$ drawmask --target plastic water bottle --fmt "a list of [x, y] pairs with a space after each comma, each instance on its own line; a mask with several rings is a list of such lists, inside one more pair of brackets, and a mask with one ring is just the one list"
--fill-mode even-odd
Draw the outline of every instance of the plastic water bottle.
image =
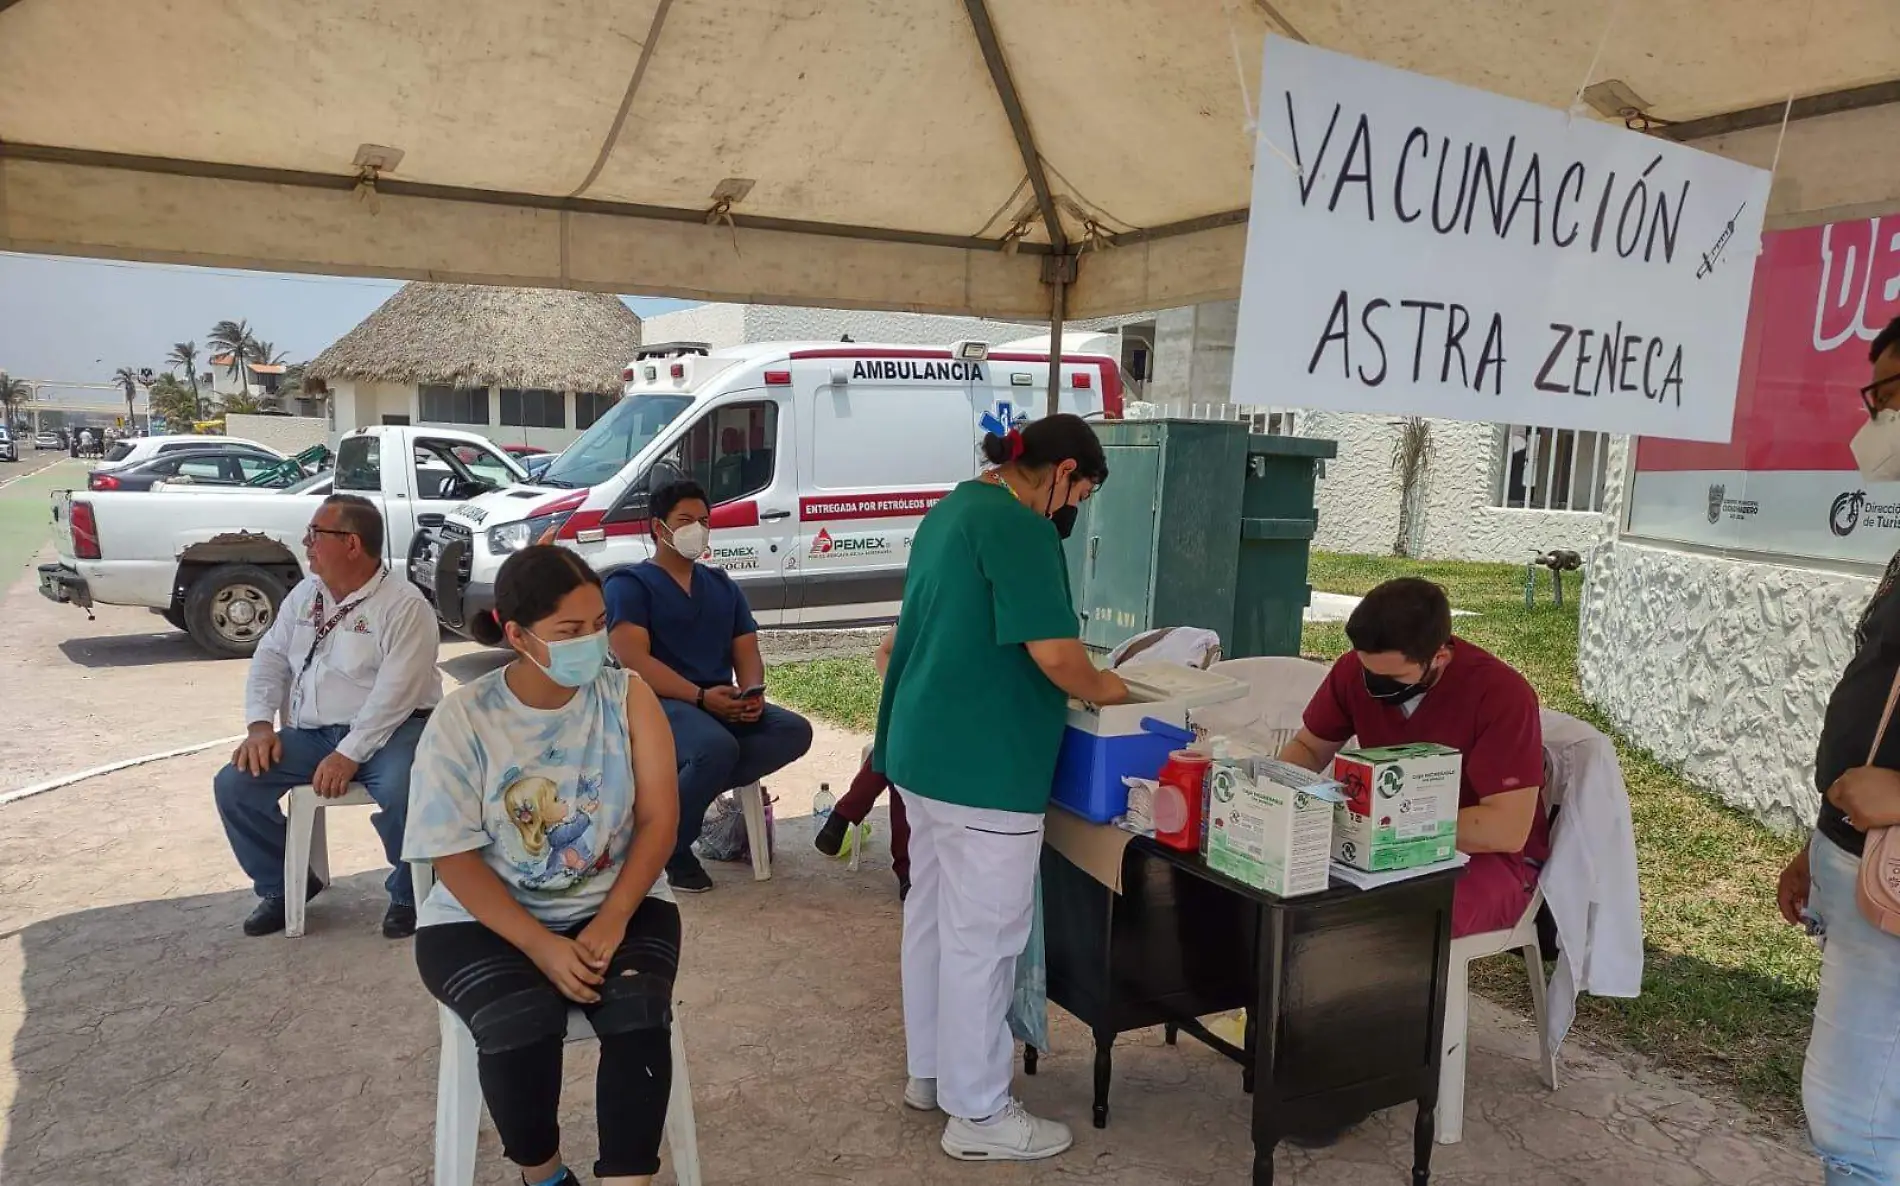
[[827, 819], [834, 809], [836, 800], [827, 783], [821, 783], [820, 789], [814, 797], [813, 802], [812, 814], [815, 819], [822, 820]]

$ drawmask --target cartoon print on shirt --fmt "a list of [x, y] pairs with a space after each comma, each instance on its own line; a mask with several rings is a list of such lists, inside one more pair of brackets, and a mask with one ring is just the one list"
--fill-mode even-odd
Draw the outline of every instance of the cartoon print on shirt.
[[502, 806], [512, 828], [503, 847], [524, 888], [559, 892], [569, 890], [607, 865], [607, 847], [596, 853], [594, 817], [600, 810], [600, 775], [586, 772], [578, 777], [578, 790], [571, 800], [562, 798], [555, 783], [544, 777], [523, 775], [518, 768], [510, 768], [503, 776]]

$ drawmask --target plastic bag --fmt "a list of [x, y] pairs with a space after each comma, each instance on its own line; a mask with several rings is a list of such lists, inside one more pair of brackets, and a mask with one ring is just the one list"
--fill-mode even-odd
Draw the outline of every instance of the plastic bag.
[[1035, 882], [1031, 930], [1024, 950], [1016, 962], [1013, 996], [1007, 1014], [1007, 1022], [1013, 1038], [1043, 1053], [1050, 1051], [1047, 1017], [1047, 967], [1045, 953], [1041, 878], [1039, 872]]
[[729, 792], [719, 796], [708, 809], [701, 836], [697, 846], [700, 854], [705, 859], [728, 862], [748, 861], [750, 857], [743, 811], [734, 794]]

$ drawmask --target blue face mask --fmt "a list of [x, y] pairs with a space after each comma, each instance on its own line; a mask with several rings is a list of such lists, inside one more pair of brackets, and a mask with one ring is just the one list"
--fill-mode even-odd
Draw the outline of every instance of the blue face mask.
[[548, 648], [549, 660], [545, 666], [529, 656], [556, 683], [569, 688], [580, 688], [592, 683], [602, 670], [609, 652], [608, 636], [604, 630], [592, 634], [565, 640], [547, 641], [529, 633]]

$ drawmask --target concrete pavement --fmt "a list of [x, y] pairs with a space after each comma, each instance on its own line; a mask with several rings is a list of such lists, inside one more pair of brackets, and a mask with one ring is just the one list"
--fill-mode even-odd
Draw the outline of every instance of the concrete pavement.
[[[245, 939], [237, 928], [252, 898], [231, 859], [211, 804], [210, 779], [226, 755], [213, 751], [112, 774], [0, 807], [0, 1092], [0, 1180], [82, 1186], [391, 1186], [429, 1181], [436, 1067], [435, 1009], [417, 981], [409, 945], [379, 938], [381, 857], [365, 811], [337, 809], [329, 825], [335, 886], [312, 904], [305, 938]], [[901, 1019], [895, 971], [901, 923], [880, 829], [856, 876], [810, 850], [809, 792], [822, 780], [840, 784], [856, 769], [859, 737], [822, 727], [812, 756], [772, 782], [781, 828], [773, 881], [755, 885], [745, 869], [714, 865], [717, 891], [682, 903], [686, 934], [680, 986], [706, 1183], [725, 1186], [850, 1182], [875, 1186], [1238, 1185], [1249, 1181], [1248, 1105], [1235, 1067], [1192, 1042], [1166, 1048], [1157, 1031], [1131, 1035], [1117, 1046], [1112, 1126], [1088, 1128], [1091, 1063], [1087, 1034], [1060, 1010], [1052, 1010], [1056, 1048], [1018, 1088], [1030, 1106], [1077, 1124], [1076, 1149], [1039, 1166], [965, 1166], [937, 1150], [939, 1120], [904, 1110]], [[1475, 1001], [1465, 1143], [1436, 1151], [1433, 1181], [1441, 1186], [1776, 1186], [1821, 1180], [1793, 1134], [1764, 1132], [1743, 1110], [1618, 1057], [1570, 1046], [1556, 1094], [1538, 1084], [1525, 1024]], [[107, 607], [94, 623], [18, 584], [1, 602], [0, 791], [58, 773], [236, 731], [245, 664], [207, 660], [153, 614]], [[1385, 1112], [1327, 1151], [1282, 1150], [1276, 1161], [1282, 1186], [1409, 1182], [1411, 1114]], [[592, 1047], [571, 1047], [563, 1112], [570, 1162], [592, 1160]], [[453, 681], [490, 669], [500, 656], [457, 643], [444, 646], [443, 671]], [[478, 1183], [517, 1182], [485, 1127]]]

